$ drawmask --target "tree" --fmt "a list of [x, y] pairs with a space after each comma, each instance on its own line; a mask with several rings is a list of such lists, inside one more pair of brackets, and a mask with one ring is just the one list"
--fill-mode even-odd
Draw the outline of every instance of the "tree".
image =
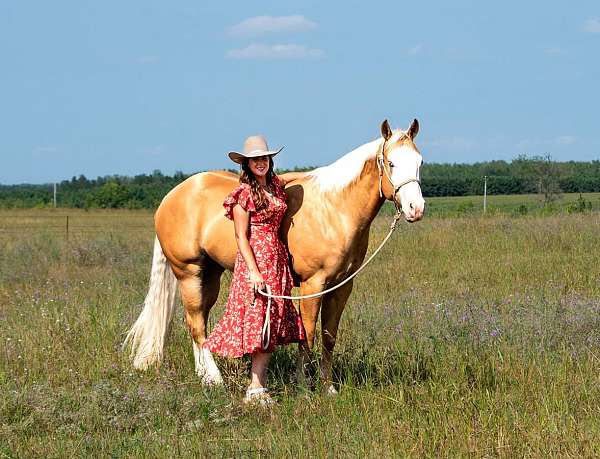
[[560, 198], [561, 189], [560, 188], [560, 181], [562, 173], [559, 163], [553, 161], [551, 155], [548, 154], [543, 156], [536, 156], [528, 157], [524, 155], [519, 156], [513, 163], [516, 167], [517, 174], [527, 180], [542, 198], [544, 205], [548, 205]]
[[104, 184], [90, 196], [92, 205], [102, 208], [122, 208], [129, 198], [127, 188], [114, 181], [111, 181]]

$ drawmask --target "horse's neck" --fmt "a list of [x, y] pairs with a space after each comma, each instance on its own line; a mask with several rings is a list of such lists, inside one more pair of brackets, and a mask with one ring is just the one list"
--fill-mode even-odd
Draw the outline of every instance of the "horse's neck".
[[335, 194], [330, 194], [327, 198], [338, 213], [344, 215], [345, 219], [348, 223], [348, 231], [353, 232], [359, 232], [367, 230], [379, 211], [385, 200], [379, 194], [379, 184], [378, 186], [379, 174], [375, 157], [366, 160], [359, 178], [354, 181]]
[[379, 187], [379, 176], [376, 159], [373, 158], [366, 161], [359, 180], [350, 185], [347, 195], [351, 205], [353, 202], [359, 212], [357, 222], [360, 228], [368, 228], [377, 215], [385, 200], [380, 194]]

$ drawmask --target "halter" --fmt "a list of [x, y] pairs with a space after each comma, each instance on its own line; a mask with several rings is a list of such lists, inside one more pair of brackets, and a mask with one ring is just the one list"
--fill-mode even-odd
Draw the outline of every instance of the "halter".
[[377, 164], [379, 172], [379, 193], [380, 197], [384, 197], [382, 189], [382, 178], [384, 174], [387, 178], [394, 191], [392, 198], [398, 214], [402, 212], [400, 203], [396, 199], [396, 195], [401, 188], [405, 185], [409, 183], [415, 182], [420, 185], [420, 181], [415, 178], [405, 180], [399, 184], [395, 185], [388, 171], [385, 167], [385, 161], [384, 152], [386, 141], [385, 137], [384, 139], [381, 148], [377, 155]]

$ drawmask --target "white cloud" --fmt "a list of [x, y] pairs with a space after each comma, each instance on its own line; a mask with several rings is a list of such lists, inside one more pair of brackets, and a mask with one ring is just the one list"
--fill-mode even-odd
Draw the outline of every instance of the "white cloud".
[[577, 138], [573, 136], [569, 135], [562, 135], [549, 139], [523, 139], [519, 141], [516, 145], [517, 149], [523, 150], [530, 149], [540, 149], [572, 145], [577, 142]]
[[158, 62], [159, 60], [158, 56], [150, 55], [146, 56], [142, 56], [136, 59], [137, 63], [142, 64], [154, 64]]
[[33, 153], [36, 155], [44, 156], [45, 155], [50, 155], [54, 153], [58, 153], [60, 150], [58, 147], [54, 146], [37, 146], [33, 148]]
[[156, 145], [151, 147], [147, 148], [142, 151], [142, 154], [150, 156], [162, 156], [168, 153], [168, 150], [166, 145]]
[[304, 45], [290, 44], [277, 44], [273, 45], [257, 44], [252, 44], [244, 48], [229, 50], [224, 57], [231, 59], [239, 59], [243, 60], [258, 59], [272, 60], [277, 59], [313, 59], [322, 57], [325, 53], [322, 49], [308, 48]]
[[316, 23], [307, 19], [302, 15], [293, 15], [289, 16], [259, 16], [248, 18], [237, 24], [228, 28], [227, 31], [230, 36], [245, 37], [259, 36], [271, 33], [285, 33], [311, 30], [317, 27]]
[[562, 56], [568, 54], [566, 50], [562, 48], [556, 47], [552, 47], [544, 50], [544, 53], [549, 56], [557, 57]]
[[480, 147], [479, 143], [475, 140], [462, 137], [451, 137], [447, 138], [444, 138], [428, 140], [422, 142], [422, 146], [433, 149], [438, 149], [454, 151], [464, 151], [473, 150]]
[[571, 145], [575, 143], [577, 141], [576, 137], [568, 135], [562, 135], [564, 136], [560, 136], [555, 139], [554, 138], [554, 143], [561, 145]]
[[583, 27], [583, 31], [590, 33], [600, 33], [600, 18], [589, 18], [584, 22]]
[[423, 45], [420, 43], [410, 48], [406, 51], [407, 55], [412, 56], [418, 55], [422, 53], [423, 49]]
[[464, 49], [454, 47], [446, 49], [445, 54], [447, 58], [453, 60], [462, 61], [466, 60], [469, 56], [469, 53]]

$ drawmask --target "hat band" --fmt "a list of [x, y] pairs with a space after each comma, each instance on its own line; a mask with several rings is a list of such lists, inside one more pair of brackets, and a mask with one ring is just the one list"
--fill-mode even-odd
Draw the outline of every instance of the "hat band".
[[268, 150], [256, 149], [258, 150], [254, 150], [246, 154], [248, 155], [252, 155], [256, 153], [262, 153], [265, 155], [269, 155], [275, 153]]

